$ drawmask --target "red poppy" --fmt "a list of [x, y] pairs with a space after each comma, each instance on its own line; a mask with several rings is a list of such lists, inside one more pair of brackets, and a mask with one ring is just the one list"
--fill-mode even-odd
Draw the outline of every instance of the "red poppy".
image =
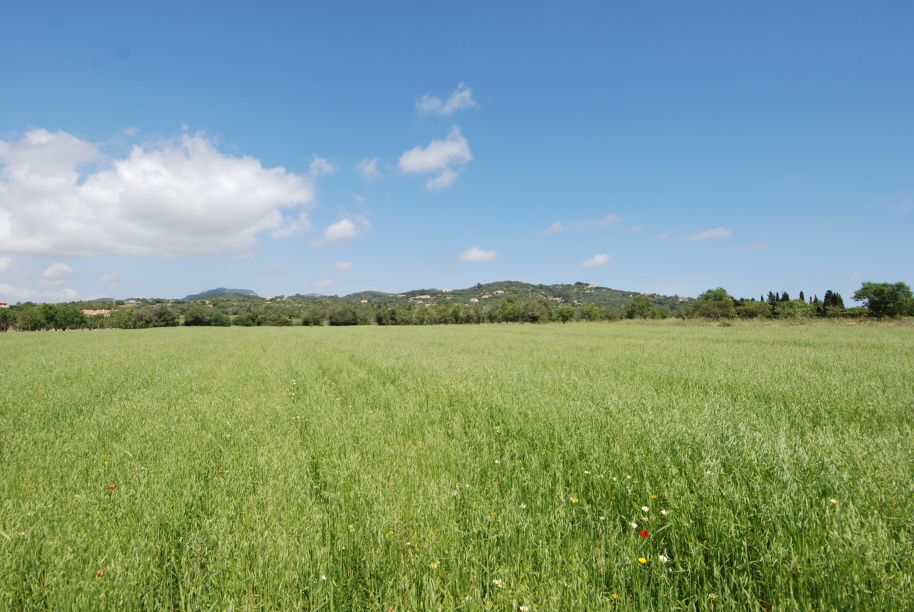
[[647, 538], [650, 534], [651, 533], [647, 530], [642, 530], [640, 533], [640, 537], [643, 538]]
[[113, 491], [117, 489], [118, 487], [118, 485], [116, 483], [112, 483], [108, 485], [107, 490], [109, 491]]

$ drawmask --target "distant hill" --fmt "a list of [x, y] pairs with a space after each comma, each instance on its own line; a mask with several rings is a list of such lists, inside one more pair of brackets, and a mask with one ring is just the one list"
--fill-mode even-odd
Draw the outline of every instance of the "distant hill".
[[341, 296], [332, 295], [300, 294], [262, 298], [251, 290], [219, 288], [184, 297], [184, 301], [211, 300], [224, 304], [235, 304], [239, 307], [252, 300], [278, 303], [323, 304], [345, 303], [352, 304], [368, 303], [395, 306], [419, 305], [428, 306], [445, 303], [458, 304], [484, 304], [505, 298], [547, 300], [557, 304], [581, 305], [590, 304], [602, 307], [624, 307], [639, 295], [647, 295], [655, 306], [674, 309], [690, 298], [618, 290], [582, 282], [546, 285], [512, 281], [499, 281], [458, 289], [416, 289], [395, 293], [364, 291]]
[[550, 285], [536, 284], [514, 281], [500, 281], [459, 289], [415, 289], [396, 294], [368, 291], [351, 294], [336, 299], [351, 302], [386, 303], [400, 304], [413, 303], [431, 304], [440, 303], [474, 303], [500, 299], [506, 297], [544, 299], [559, 303], [566, 303], [574, 305], [591, 304], [603, 307], [609, 306], [624, 307], [639, 295], [647, 295], [655, 305], [673, 307], [688, 301], [688, 298], [619, 290], [582, 282], [570, 284], [554, 284]]
[[259, 296], [253, 290], [245, 289], [217, 288], [195, 294], [189, 295], [183, 298], [184, 301], [189, 301], [228, 296], [237, 296], [258, 298]]

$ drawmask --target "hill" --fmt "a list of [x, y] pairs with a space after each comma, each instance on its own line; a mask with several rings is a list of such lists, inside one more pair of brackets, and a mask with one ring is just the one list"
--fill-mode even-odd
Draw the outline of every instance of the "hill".
[[188, 301], [228, 296], [237, 296], [259, 298], [256, 292], [246, 289], [217, 288], [190, 295], [183, 298], [183, 300]]

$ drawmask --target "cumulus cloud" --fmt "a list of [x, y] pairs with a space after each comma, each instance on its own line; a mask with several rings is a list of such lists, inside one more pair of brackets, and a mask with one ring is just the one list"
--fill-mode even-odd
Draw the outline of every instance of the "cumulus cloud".
[[0, 256], [0, 273], [10, 269], [12, 266], [13, 258], [6, 256]]
[[544, 230], [543, 234], [547, 236], [570, 231], [578, 231], [611, 225], [622, 220], [621, 216], [611, 214], [596, 220], [567, 222], [556, 221], [551, 224]]
[[353, 264], [349, 262], [337, 262], [334, 266], [337, 270], [344, 271], [349, 271], [353, 269]]
[[0, 298], [6, 298], [2, 301], [13, 300], [27, 300], [32, 298], [35, 294], [34, 290], [14, 286], [0, 282]]
[[335, 173], [337, 169], [335, 165], [325, 158], [315, 157], [312, 160], [309, 166], [309, 176], [315, 178], [322, 175], [326, 175]]
[[359, 175], [364, 181], [369, 182], [379, 179], [381, 176], [381, 172], [379, 166], [380, 161], [379, 158], [365, 158], [356, 163], [356, 169]]
[[350, 215], [332, 224], [325, 229], [323, 235], [324, 241], [328, 243], [345, 243], [365, 233], [370, 230], [370, 223], [365, 217], [358, 215]]
[[73, 274], [73, 269], [68, 265], [61, 262], [53, 262], [42, 274], [42, 278], [46, 285], [57, 285], [61, 284]]
[[590, 268], [601, 267], [606, 265], [610, 262], [611, 258], [608, 254], [598, 254], [581, 262], [580, 265], [581, 267]]
[[332, 163], [317, 157], [306, 175], [296, 174], [279, 167], [266, 168], [255, 158], [221, 153], [207, 136], [188, 134], [145, 147], [135, 146], [124, 159], [108, 157], [95, 145], [67, 133], [32, 128], [19, 141], [0, 141], [0, 249], [8, 252], [44, 255], [97, 255], [106, 254], [172, 256], [244, 251], [254, 246], [260, 233], [269, 232], [276, 236], [290, 235], [308, 228], [302, 209], [314, 201], [314, 177], [333, 171]]
[[70, 288], [65, 288], [53, 293], [51, 297], [57, 298], [59, 301], [70, 302], [77, 300], [79, 296], [79, 294], [77, 290]]
[[455, 90], [451, 92], [447, 100], [442, 100], [440, 97], [427, 93], [420, 97], [416, 102], [416, 108], [420, 114], [434, 114], [442, 116], [448, 116], [460, 109], [478, 108], [479, 104], [474, 100], [471, 89], [461, 82]]
[[720, 239], [728, 239], [732, 237], [732, 231], [726, 228], [719, 227], [709, 229], [686, 235], [685, 239], [689, 241], [702, 241]]
[[459, 260], [466, 262], [485, 262], [493, 260], [498, 256], [495, 250], [485, 250], [475, 246], [462, 252], [459, 256]]
[[415, 147], [403, 153], [399, 159], [398, 168], [402, 174], [436, 174], [426, 182], [426, 187], [431, 190], [438, 190], [453, 184], [457, 177], [456, 169], [466, 164], [473, 159], [468, 142], [462, 135], [458, 127], [454, 127], [445, 139], [435, 140], [425, 147]]

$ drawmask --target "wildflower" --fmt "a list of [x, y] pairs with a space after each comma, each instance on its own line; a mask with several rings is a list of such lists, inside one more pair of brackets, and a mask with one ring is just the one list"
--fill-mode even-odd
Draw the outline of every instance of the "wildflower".
[[668, 563], [669, 559], [666, 555], [661, 554], [658, 558], [661, 563], [664, 564]]
[[526, 605], [520, 605], [518, 609], [519, 609], [519, 612], [528, 612], [530, 611], [530, 607]]
[[651, 533], [647, 530], [645, 529], [640, 532], [640, 537], [643, 539], [647, 538], [650, 534]]
[[354, 529], [354, 525], [352, 524], [348, 524], [348, 527], [349, 531], [353, 531]]
[[110, 483], [107, 487], [108, 492], [109, 491], [113, 491], [117, 489], [118, 488], [118, 484], [114, 483]]
[[578, 504], [578, 498], [571, 496], [569, 499], [569, 500], [571, 504]]
[[320, 580], [322, 581], [326, 581], [327, 579], [326, 575], [322, 574], [320, 576]]
[[638, 523], [633, 521], [630, 524], [631, 528], [633, 529], [637, 529], [638, 527]]
[[586, 470], [584, 472], [585, 475], [590, 475], [592, 471]]
[[519, 507], [520, 507], [520, 509], [524, 510], [528, 507], [527, 506], [525, 503], [521, 503]]
[[433, 570], [437, 570], [440, 566], [440, 562], [438, 561], [434, 561], [430, 563], [430, 568]]
[[105, 576], [105, 572], [104, 569], [99, 569], [96, 573], [96, 577], [101, 578]]
[[495, 462], [496, 465], [500, 464], [500, 460], [496, 459]]
[[834, 498], [833, 498], [829, 500], [832, 505], [836, 505], [838, 504], [838, 500]]
[[663, 508], [660, 512], [661, 516], [665, 517], [668, 515], [668, 511], [664, 509]]
[[653, 494], [649, 496], [651, 500], [655, 500], [657, 499], [657, 495], [653, 495]]
[[619, 593], [615, 592], [614, 591], [611, 595], [611, 599], [616, 600], [620, 600], [622, 597]]
[[494, 579], [492, 583], [496, 588], [504, 588], [505, 585], [503, 580], [501, 579]]
[[602, 515], [598, 517], [599, 522], [600, 521], [604, 521], [605, 520], [605, 516], [602, 516]]
[[639, 557], [638, 560], [639, 564], [644, 565], [648, 563], [648, 560], [644, 557]]
[[649, 507], [645, 506], [642, 506], [641, 508], [642, 512], [646, 513], [650, 511]]
[[713, 593], [709, 595], [709, 599], [712, 601], [716, 601], [718, 598], [719, 597], [715, 594]]

